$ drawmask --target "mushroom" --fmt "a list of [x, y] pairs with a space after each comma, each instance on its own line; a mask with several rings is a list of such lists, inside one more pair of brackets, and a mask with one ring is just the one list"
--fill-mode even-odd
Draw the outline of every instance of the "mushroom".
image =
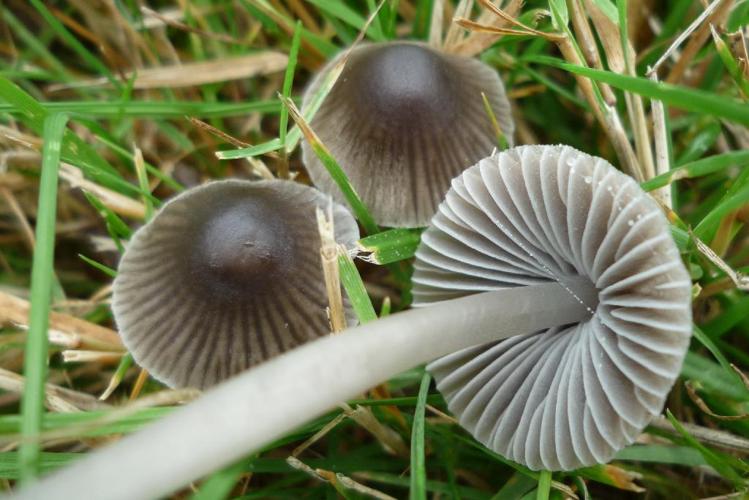
[[[328, 207], [329, 197], [310, 187], [287, 181], [251, 181], [229, 180], [214, 182], [186, 191], [168, 202], [154, 218], [134, 234], [120, 263], [113, 290], [112, 309], [124, 343], [136, 361], [156, 378], [170, 386], [205, 388], [289, 349], [330, 332], [326, 312], [327, 300], [319, 254], [320, 242], [316, 221], [315, 207]], [[359, 238], [356, 222], [346, 209], [336, 204], [333, 208], [336, 236], [342, 244], [351, 246]], [[350, 324], [356, 322], [350, 307], [346, 310]]]
[[656, 203], [630, 178], [617, 171], [604, 161], [563, 146], [524, 146], [484, 160], [458, 177], [426, 232], [418, 251], [413, 279], [414, 306], [422, 306], [481, 291], [518, 287], [554, 280], [566, 287], [573, 296], [581, 294], [572, 281], [583, 277], [598, 291], [596, 303], [588, 303], [592, 316], [581, 323], [566, 324], [458, 351], [428, 365], [453, 414], [478, 440], [501, 455], [534, 469], [567, 470], [609, 461], [618, 450], [631, 443], [660, 410], [679, 372], [691, 335], [690, 280], [672, 240], [665, 218]]
[[[414, 293], [418, 308], [362, 325], [289, 351], [210, 390], [203, 397], [140, 432], [83, 459], [45, 481], [21, 491], [20, 498], [74, 497], [85, 491], [99, 498], [156, 497], [259, 449], [344, 400], [412, 366], [439, 358], [429, 366], [459, 422], [490, 448], [531, 468], [566, 469], [608, 461], [616, 450], [628, 444], [660, 410], [686, 353], [691, 332], [690, 281], [659, 206], [632, 180], [604, 161], [564, 146], [524, 146], [484, 159], [456, 179], [417, 252]], [[222, 432], [195, 432], [208, 422]]]
[[[497, 145], [496, 134], [484, 106], [482, 91], [486, 96], [506, 139], [512, 146], [514, 125], [502, 82], [494, 69], [476, 59], [440, 52], [422, 43], [406, 42], [388, 42], [358, 46], [351, 51], [343, 71], [312, 120], [311, 126], [339, 163], [362, 200], [371, 210], [376, 223], [387, 226], [425, 226], [434, 213], [453, 177], [491, 152]], [[342, 203], [345, 197], [306, 141], [302, 144], [303, 160], [315, 185]], [[341, 62], [342, 53], [320, 72], [305, 91], [303, 106], [307, 107], [318, 91], [328, 70]]]

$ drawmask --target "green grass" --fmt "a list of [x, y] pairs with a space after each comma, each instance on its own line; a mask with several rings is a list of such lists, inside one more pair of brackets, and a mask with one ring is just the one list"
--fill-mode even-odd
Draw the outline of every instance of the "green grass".
[[[353, 42], [373, 12], [378, 11], [364, 35], [364, 44], [399, 38], [424, 40], [429, 36], [434, 0], [335, 1], [197, 0], [147, 3], [154, 10], [173, 8], [189, 31], [175, 25], [152, 29], [135, 1], [112, 2], [113, 11], [80, 11], [81, 2], [8, 0], [0, 8], [0, 152], [3, 156], [0, 183], [18, 203], [36, 238], [35, 252], [29, 249], [16, 214], [4, 209], [0, 234], [0, 288], [32, 302], [27, 332], [3, 319], [0, 331], [0, 366], [27, 377], [22, 395], [0, 390], [0, 480], [0, 492], [71, 462], [115, 436], [131, 433], [174, 410], [174, 405], [125, 411], [139, 369], [128, 355], [115, 364], [63, 363], [58, 344], [47, 345], [49, 311], [64, 313], [114, 329], [107, 300], [119, 257], [135, 229], [145, 222], [125, 213], [105, 195], [73, 189], [56, 175], [61, 161], [75, 168], [90, 183], [144, 206], [147, 220], [165, 200], [196, 183], [228, 177], [250, 177], [247, 158], [262, 162], [272, 172], [308, 183], [298, 145], [336, 75], [331, 73], [302, 117], [289, 112], [316, 71]], [[628, 498], [635, 483], [649, 498], [708, 497], [746, 491], [748, 448], [732, 454], [688, 431], [690, 423], [716, 432], [724, 439], [749, 439], [749, 422], [720, 420], [704, 413], [687, 396], [682, 384], [688, 381], [716, 414], [737, 415], [749, 412], [749, 390], [731, 366], [749, 374], [749, 296], [731, 284], [723, 270], [697, 251], [692, 234], [707, 244], [734, 270], [749, 272], [749, 103], [749, 80], [727, 35], [749, 21], [749, 2], [736, 2], [717, 30], [688, 62], [688, 71], [676, 82], [666, 83], [675, 59], [664, 62], [657, 83], [645, 77], [648, 69], [705, 7], [696, 0], [664, 0], [645, 9], [638, 0], [593, 0], [609, 20], [633, 33], [634, 65], [621, 75], [605, 53], [600, 68], [563, 59], [554, 43], [535, 36], [505, 36], [477, 56], [498, 70], [511, 94], [519, 124], [516, 143], [566, 143], [622, 166], [614, 142], [593, 113], [605, 110], [620, 121], [624, 138], [635, 148], [635, 136], [624, 93], [643, 99], [647, 122], [654, 99], [665, 104], [669, 169], [641, 183], [646, 192], [667, 188], [672, 196], [672, 233], [695, 282], [693, 342], [667, 406], [672, 432], [649, 427], [642, 443], [620, 450], [612, 464], [563, 473], [533, 472], [481, 446], [462, 429], [425, 411], [426, 404], [449, 414], [444, 401], [420, 366], [395, 377], [374, 392], [349, 403], [367, 406], [376, 418], [410, 445], [410, 455], [392, 455], [350, 419], [342, 421], [300, 458], [310, 466], [337, 473], [396, 498], [560, 498], [573, 490], [580, 498]], [[409, 306], [411, 263], [421, 236], [421, 228], [379, 228], [335, 157], [318, 141], [314, 149], [344, 193], [364, 231], [359, 245], [366, 259], [339, 258], [341, 280], [361, 323]], [[291, 450], [339, 415], [334, 410], [253, 455], [180, 491], [179, 498], [361, 498], [354, 490], [312, 479], [284, 462]], [[286, 70], [239, 81], [219, 81], [197, 87], [138, 90], [121, 75], [133, 70], [232, 57], [268, 49], [290, 55]], [[542, 32], [565, 32], [583, 62], [585, 46], [572, 25], [572, 0], [527, 0], [518, 18]], [[109, 408], [68, 413], [44, 410], [46, 380], [81, 394], [97, 397], [110, 385]], [[199, 118], [237, 141], [229, 141], [193, 125], [187, 117]], [[164, 388], [149, 378], [137, 402]], [[610, 35], [620, 50], [630, 51], [621, 31]], [[617, 101], [604, 107], [605, 85], [609, 85]], [[89, 87], [74, 84], [94, 78], [108, 85]], [[591, 83], [591, 97], [581, 91], [580, 81]], [[144, 153], [143, 165], [135, 161], [135, 147]], [[597, 49], [605, 47], [593, 26]], [[481, 11], [477, 1], [471, 19]]]
[[425, 372], [420, 383], [416, 409], [414, 414], [413, 423], [411, 431], [411, 480], [409, 496], [410, 500], [424, 500], [427, 498], [426, 491], [426, 470], [425, 447], [425, 412], [426, 400], [431, 380], [431, 376]]
[[22, 441], [19, 451], [20, 477], [21, 482], [30, 482], [38, 473], [41, 446], [39, 436], [43, 419], [47, 370], [48, 344], [47, 330], [54, 278], [54, 261], [56, 209], [60, 155], [62, 138], [68, 119], [65, 114], [52, 114], [45, 118], [42, 137], [44, 141], [39, 189], [39, 199], [35, 238], [35, 245], [31, 275], [31, 303], [28, 334], [26, 344], [24, 360], [24, 372], [25, 382], [21, 407], [22, 417], [21, 433]]

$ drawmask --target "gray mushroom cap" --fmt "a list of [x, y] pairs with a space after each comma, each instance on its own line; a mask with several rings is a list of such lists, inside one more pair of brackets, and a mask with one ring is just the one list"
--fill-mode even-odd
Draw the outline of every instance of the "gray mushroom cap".
[[[506, 139], [512, 145], [514, 128], [509, 102], [497, 72], [479, 60], [440, 52], [423, 44], [406, 42], [390, 42], [358, 46], [352, 51], [342, 73], [311, 122], [312, 127], [340, 164], [363, 201], [370, 209], [377, 223], [387, 226], [425, 226], [435, 212], [453, 177], [491, 152], [497, 145], [495, 133], [485, 109], [481, 93], [485, 93]], [[325, 168], [305, 140], [303, 144], [303, 160], [315, 185], [342, 203], [345, 199]], [[316, 77], [305, 92], [303, 106], [307, 107], [320, 86], [326, 72], [341, 60], [343, 53], [330, 62]]]
[[618, 450], [631, 443], [661, 409], [682, 365], [691, 334], [690, 281], [659, 206], [631, 179], [603, 160], [564, 146], [523, 146], [484, 159], [457, 178], [422, 239], [415, 266], [413, 295], [415, 306], [426, 306], [443, 300], [484, 291], [556, 280], [575, 294], [574, 278], [584, 277], [598, 289], [598, 304], [589, 303], [590, 319], [459, 351], [428, 365], [458, 421], [483, 444], [506, 457], [534, 469], [567, 470], [609, 461]]
[[[167, 203], [153, 219], [134, 234], [120, 263], [114, 285], [112, 307], [123, 341], [137, 362], [159, 380], [173, 387], [207, 387], [287, 350], [328, 333], [330, 329], [326, 313], [327, 298], [320, 258], [320, 241], [316, 220], [315, 207], [328, 208], [330, 198], [311, 187], [287, 181], [250, 181], [228, 180], [210, 183], [184, 192]], [[334, 203], [333, 212], [337, 241], [351, 248], [359, 236], [356, 222], [344, 207]], [[349, 324], [356, 324], [355, 316], [347, 305], [346, 311]]]

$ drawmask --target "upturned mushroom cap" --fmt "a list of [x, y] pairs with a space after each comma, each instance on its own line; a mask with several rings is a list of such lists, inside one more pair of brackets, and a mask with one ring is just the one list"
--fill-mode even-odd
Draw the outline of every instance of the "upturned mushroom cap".
[[609, 461], [617, 450], [632, 442], [662, 407], [678, 374], [691, 337], [690, 281], [660, 208], [636, 183], [603, 160], [564, 146], [523, 146], [484, 159], [457, 178], [424, 235], [417, 256], [414, 277], [414, 303], [421, 306], [476, 292], [556, 280], [575, 294], [574, 277], [588, 278], [598, 291], [598, 304], [590, 303], [591, 319], [463, 350], [428, 365], [458, 421], [488, 448], [533, 469], [567, 470]]
[[[352, 51], [341, 75], [311, 122], [312, 127], [340, 164], [363, 201], [370, 209], [377, 223], [387, 226], [425, 226], [434, 213], [453, 177], [491, 152], [497, 146], [495, 132], [485, 110], [481, 93], [485, 93], [506, 138], [511, 145], [514, 127], [503, 85], [495, 70], [478, 60], [439, 52], [423, 44], [403, 42], [361, 45]], [[325, 168], [305, 140], [303, 144], [303, 159], [314, 184], [343, 203], [343, 196]], [[303, 106], [308, 106], [312, 96], [317, 92], [328, 69], [340, 61], [342, 53], [319, 73], [305, 92]]]
[[[153, 219], [134, 234], [121, 261], [114, 284], [112, 307], [123, 341], [137, 362], [158, 379], [171, 386], [207, 387], [265, 360], [329, 332], [329, 324], [326, 314], [327, 298], [319, 253], [320, 245], [315, 208], [328, 208], [329, 198], [313, 188], [286, 181], [250, 181], [227, 180], [207, 184], [187, 191], [169, 201]], [[337, 242], [351, 247], [359, 237], [356, 222], [345, 208], [335, 203], [333, 211]], [[347, 306], [347, 320], [354, 325], [355, 317]]]

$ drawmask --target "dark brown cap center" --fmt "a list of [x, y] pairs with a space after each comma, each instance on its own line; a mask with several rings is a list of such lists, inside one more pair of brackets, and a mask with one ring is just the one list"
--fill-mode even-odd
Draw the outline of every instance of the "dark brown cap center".
[[409, 123], [413, 125], [414, 120], [437, 123], [444, 122], [457, 107], [455, 97], [458, 93], [452, 78], [449, 63], [439, 54], [429, 48], [413, 44], [399, 43], [376, 46], [363, 50], [361, 54], [350, 61], [350, 65], [342, 77], [346, 86], [351, 85], [347, 92], [355, 92], [358, 101], [365, 106], [374, 119], [389, 127]]
[[291, 260], [293, 240], [289, 235], [286, 226], [276, 213], [257, 201], [251, 199], [242, 201], [230, 200], [198, 224], [195, 245], [190, 257], [190, 264], [196, 284], [205, 288], [210, 292], [232, 296], [239, 293], [257, 293], [256, 289], [283, 278]]

